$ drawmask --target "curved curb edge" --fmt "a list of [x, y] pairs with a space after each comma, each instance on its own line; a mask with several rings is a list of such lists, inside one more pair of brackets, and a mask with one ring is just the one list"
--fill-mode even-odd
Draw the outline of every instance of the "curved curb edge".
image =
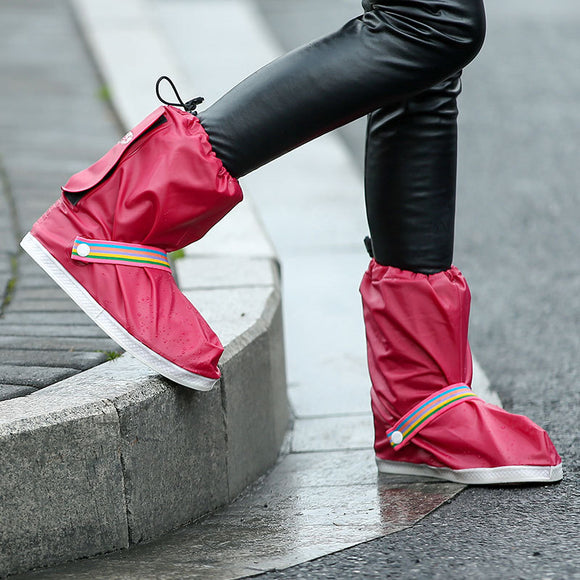
[[[151, 371], [127, 354], [25, 397], [4, 402], [0, 419], [0, 455], [9, 459], [0, 473], [0, 493], [3, 508], [0, 518], [0, 576], [117, 550], [155, 537], [191, 521], [234, 499], [246, 486], [265, 472], [277, 459], [290, 420], [286, 386], [279, 271], [276, 255], [251, 204], [247, 201], [175, 263], [180, 286], [220, 336], [226, 348], [220, 364], [222, 375], [219, 387], [205, 394], [179, 387]], [[111, 83], [114, 106], [127, 127], [134, 122], [129, 116], [141, 114], [127, 92], [141, 86], [130, 80], [119, 87], [122, 71], [113, 71], [111, 57], [122, 63], [111, 37], [111, 13], [121, 21], [131, 21], [132, 49], [137, 40], [156, 54], [156, 64], [179, 78], [170, 55], [145, 16], [146, 3], [140, 0], [107, 10], [104, 2], [73, 1], [73, 6], [102, 74]], [[147, 70], [149, 83], [154, 74]]]

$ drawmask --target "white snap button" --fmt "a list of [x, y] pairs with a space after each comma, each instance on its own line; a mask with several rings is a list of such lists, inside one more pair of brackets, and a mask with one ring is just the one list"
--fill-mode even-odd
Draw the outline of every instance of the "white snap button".
[[90, 246], [86, 243], [82, 243], [78, 245], [77, 250], [77, 254], [82, 257], [86, 257], [90, 254], [91, 250]]
[[403, 436], [401, 432], [397, 431], [396, 431], [392, 433], [391, 438], [391, 442], [396, 445], [400, 444], [403, 440]]
[[126, 144], [132, 141], [134, 135], [131, 130], [129, 132], [125, 134], [121, 140], [118, 142], [121, 144]]

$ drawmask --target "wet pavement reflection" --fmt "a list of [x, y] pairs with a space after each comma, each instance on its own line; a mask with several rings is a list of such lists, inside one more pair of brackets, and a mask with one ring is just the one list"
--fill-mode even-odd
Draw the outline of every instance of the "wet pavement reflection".
[[284, 568], [407, 528], [462, 490], [463, 486], [427, 479], [377, 475], [372, 452], [364, 449], [327, 452], [289, 453], [272, 472], [245, 492], [237, 501], [196, 523], [171, 533], [157, 541], [114, 554], [19, 577], [24, 578], [123, 578], [194, 579], [223, 580], [244, 577], [268, 570]]

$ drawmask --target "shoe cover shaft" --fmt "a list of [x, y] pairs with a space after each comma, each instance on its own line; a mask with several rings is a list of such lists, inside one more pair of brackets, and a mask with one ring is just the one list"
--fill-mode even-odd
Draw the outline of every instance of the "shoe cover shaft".
[[471, 386], [472, 362], [468, 339], [470, 292], [465, 280], [457, 267], [432, 275], [417, 274], [382, 265], [372, 260], [361, 285], [367, 340], [369, 370], [372, 383], [372, 404], [375, 426], [375, 448], [378, 459], [419, 464], [455, 470], [515, 466], [558, 466], [561, 461], [547, 434], [528, 418], [510, 413], [477, 397], [471, 397], [437, 417], [416, 435], [408, 445], [397, 451], [392, 448], [386, 433], [402, 417], [417, 404], [441, 389], [459, 382]]
[[63, 189], [63, 195], [33, 226], [31, 234], [95, 301], [131, 335], [131, 339], [153, 351], [162, 364], [156, 369], [163, 374], [166, 364], [174, 365], [188, 373], [216, 380], [220, 375], [217, 364], [223, 348], [218, 338], [201, 315], [179, 289], [170, 271], [113, 264], [89, 264], [70, 259], [75, 237], [143, 245], [171, 252], [198, 240], [242, 199], [242, 191], [236, 179], [232, 178], [212, 151], [207, 135], [196, 117], [172, 107], [159, 107], [131, 131], [95, 164], [71, 177]]
[[148, 245], [172, 252], [198, 240], [242, 199], [242, 191], [237, 181], [230, 176], [212, 150], [205, 132], [196, 117], [173, 107], [165, 106], [157, 109], [132, 130], [102, 158], [90, 167], [72, 176], [63, 188], [65, 195], [61, 202], [66, 206], [66, 193], [83, 194], [76, 205], [63, 208], [72, 214], [81, 212], [84, 228], [90, 228], [89, 235], [95, 238]]

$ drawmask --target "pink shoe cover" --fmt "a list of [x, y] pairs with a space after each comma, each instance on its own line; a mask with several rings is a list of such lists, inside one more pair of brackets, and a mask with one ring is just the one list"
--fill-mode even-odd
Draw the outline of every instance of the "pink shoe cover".
[[466, 484], [497, 484], [559, 481], [562, 477], [561, 460], [547, 433], [526, 417], [509, 413], [480, 399], [471, 390], [472, 361], [467, 337], [470, 299], [468, 286], [460, 272], [454, 267], [444, 272], [428, 276], [379, 265], [373, 260], [361, 283], [367, 339], [369, 369], [373, 386], [371, 394], [375, 426], [375, 449], [379, 472], [433, 477]]
[[219, 379], [218, 361], [223, 349], [218, 338], [200, 314], [178, 288], [173, 277], [166, 255], [199, 239], [243, 197], [238, 182], [230, 176], [212, 151], [205, 132], [196, 117], [172, 107], [159, 107], [91, 167], [73, 176], [63, 188], [63, 195], [34, 225], [21, 244], [32, 257], [106, 333], [122, 347], [159, 373], [182, 385], [199, 390], [210, 390]]

